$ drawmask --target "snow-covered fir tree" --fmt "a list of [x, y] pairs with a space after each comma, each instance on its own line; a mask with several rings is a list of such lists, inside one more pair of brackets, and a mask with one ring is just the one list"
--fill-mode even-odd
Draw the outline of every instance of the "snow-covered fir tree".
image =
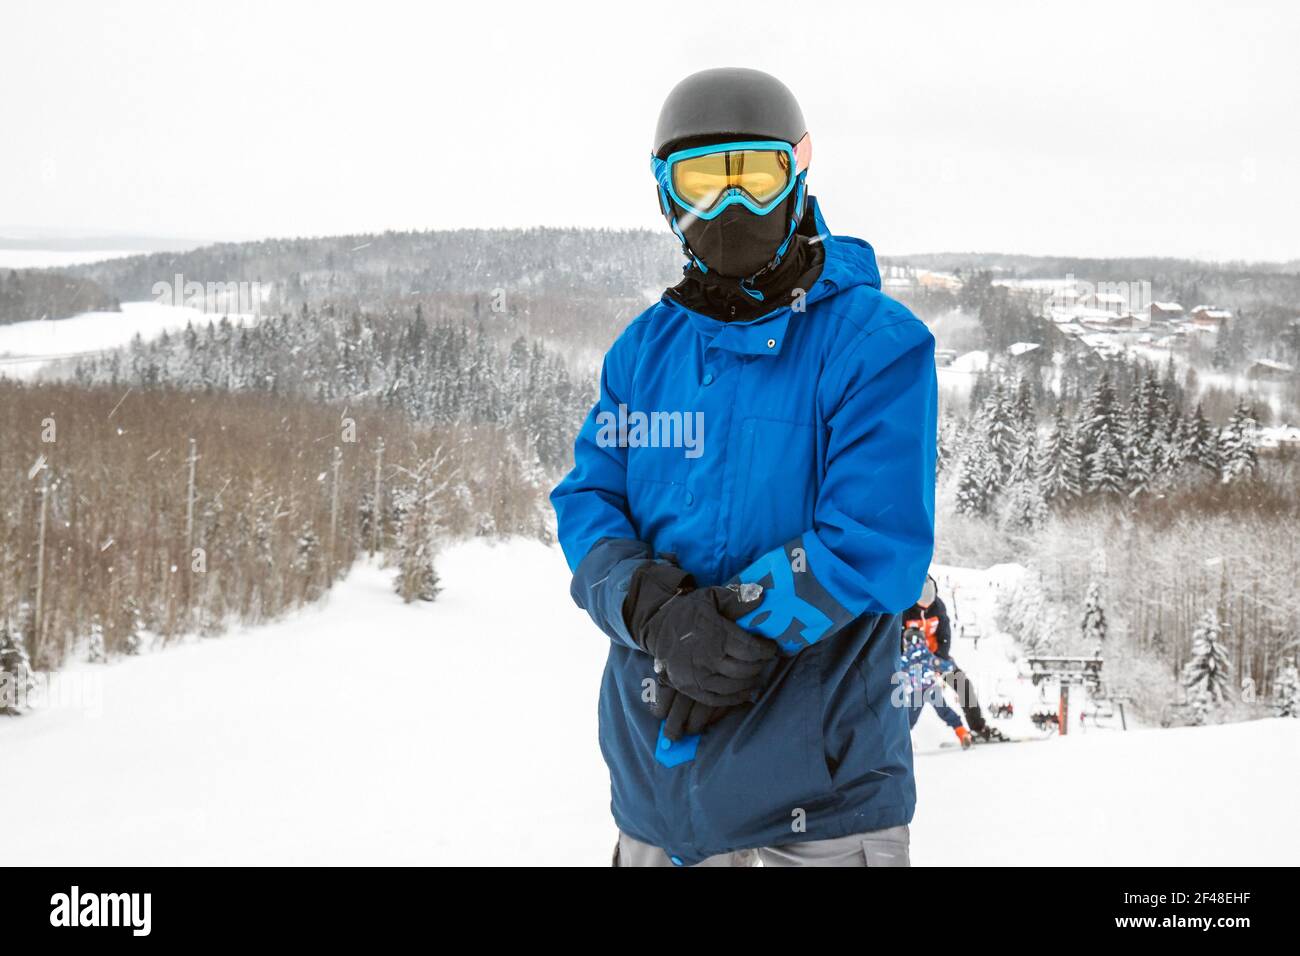
[[1222, 431], [1219, 443], [1219, 460], [1223, 482], [1231, 483], [1253, 475], [1258, 467], [1257, 437], [1257, 424], [1252, 410], [1244, 399], [1239, 399], [1228, 423]]
[[1018, 441], [1015, 417], [1009, 391], [999, 380], [994, 386], [984, 404], [980, 414], [982, 435], [988, 455], [987, 464], [1000, 481], [1009, 477]]
[[1202, 403], [1198, 403], [1187, 423], [1184, 434], [1184, 441], [1182, 458], [1185, 464], [1201, 468], [1216, 475], [1220, 473], [1220, 457], [1217, 435], [1204, 414]]
[[1036, 427], [1031, 417], [1023, 426], [1011, 472], [1009, 498], [1006, 519], [1009, 525], [1016, 528], [1027, 529], [1039, 526], [1047, 517], [1047, 505], [1038, 473], [1038, 452]]
[[1101, 599], [1099, 582], [1094, 581], [1089, 584], [1085, 597], [1084, 610], [1081, 622], [1081, 632], [1084, 643], [1094, 652], [1099, 652], [1105, 642], [1107, 634], [1107, 623]]
[[1103, 431], [1097, 434], [1095, 445], [1087, 460], [1087, 487], [1093, 492], [1109, 495], [1121, 495], [1126, 493], [1127, 478], [1124, 454], [1109, 432]]
[[1042, 493], [1046, 503], [1076, 499], [1082, 492], [1082, 482], [1071, 429], [1066, 416], [1064, 403], [1058, 401], [1052, 426], [1041, 454], [1039, 468]]
[[87, 663], [107, 663], [107, 651], [106, 651], [103, 625], [98, 619], [91, 624], [87, 647]]
[[977, 433], [969, 444], [968, 450], [961, 462], [956, 493], [956, 510], [961, 514], [973, 516], [987, 516], [990, 512], [998, 484], [998, 466], [985, 443]]
[[34, 686], [31, 664], [20, 626], [4, 618], [0, 618], [0, 715], [15, 715], [20, 713], [27, 696]]
[[118, 617], [118, 628], [117, 643], [121, 653], [128, 655], [138, 655], [143, 648], [144, 640], [143, 629], [144, 631], [143, 618], [138, 601], [132, 596], [128, 596], [122, 603], [121, 609]]
[[1222, 627], [1217, 612], [1211, 609], [1206, 611], [1199, 620], [1192, 637], [1191, 657], [1183, 668], [1182, 681], [1198, 723], [1204, 723], [1215, 706], [1227, 700], [1231, 691], [1230, 678], [1231, 666], [1228, 652], [1223, 640]]
[[1122, 432], [1115, 390], [1108, 372], [1104, 372], [1081, 411], [1079, 425], [1076, 431], [1079, 451], [1083, 457], [1085, 486], [1088, 491], [1114, 495], [1124, 494], [1127, 490], [1127, 471], [1122, 446]]
[[1279, 717], [1300, 718], [1300, 673], [1293, 659], [1282, 663], [1274, 684], [1274, 714]]
[[396, 521], [395, 561], [397, 572], [393, 584], [394, 590], [406, 602], [435, 600], [440, 591], [439, 580], [435, 565], [436, 555], [434, 543], [435, 518], [432, 513], [431, 495], [427, 491], [427, 481], [417, 479], [416, 483], [400, 487], [394, 491], [394, 513], [399, 516]]

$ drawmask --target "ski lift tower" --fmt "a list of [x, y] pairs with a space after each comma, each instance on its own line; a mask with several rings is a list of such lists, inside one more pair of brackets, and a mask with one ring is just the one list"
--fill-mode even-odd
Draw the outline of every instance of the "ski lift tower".
[[1069, 690], [1072, 685], [1083, 685], [1095, 696], [1101, 696], [1101, 672], [1103, 660], [1098, 654], [1091, 657], [1027, 657], [1032, 683], [1036, 686], [1046, 681], [1056, 681], [1059, 687], [1058, 722], [1060, 735], [1068, 734]]

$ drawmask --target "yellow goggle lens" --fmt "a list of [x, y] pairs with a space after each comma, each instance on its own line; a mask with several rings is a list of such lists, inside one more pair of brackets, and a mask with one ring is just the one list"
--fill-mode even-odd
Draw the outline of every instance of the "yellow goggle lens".
[[673, 186], [679, 197], [700, 210], [710, 209], [729, 188], [740, 188], [761, 205], [771, 201], [788, 185], [791, 175], [789, 154], [781, 151], [763, 150], [736, 150], [709, 154], [680, 160], [673, 165]]

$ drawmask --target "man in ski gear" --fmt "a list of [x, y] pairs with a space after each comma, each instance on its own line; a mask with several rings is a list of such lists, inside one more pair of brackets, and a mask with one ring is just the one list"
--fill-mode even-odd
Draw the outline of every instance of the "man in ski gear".
[[956, 692], [970, 730], [985, 739], [992, 733], [985, 720], [972, 682], [951, 657], [951, 626], [945, 605], [937, 595], [937, 582], [928, 574], [921, 595], [916, 604], [902, 615], [901, 625], [904, 629], [915, 628], [922, 632], [929, 650], [947, 665], [940, 671], [944, 682]]
[[928, 644], [928, 636], [920, 629], [909, 626], [903, 631], [899, 678], [903, 684], [904, 693], [903, 697], [908, 710], [910, 728], [914, 727], [925, 704], [929, 703], [938, 715], [955, 733], [964, 750], [971, 745], [971, 733], [962, 721], [962, 717], [946, 703], [940, 683], [941, 676], [951, 672], [954, 666], [951, 660], [937, 656]]
[[[573, 573], [571, 595], [611, 640], [599, 705], [600, 742], [609, 770], [620, 865], [744, 865], [757, 855], [768, 865], [907, 865], [907, 831], [915, 801], [907, 715], [890, 701], [898, 655], [897, 613], [915, 600], [932, 553], [937, 388], [931, 334], [907, 309], [882, 294], [873, 251], [863, 240], [831, 235], [806, 185], [812, 146], [799, 104], [779, 80], [751, 69], [718, 69], [691, 75], [670, 92], [660, 115], [651, 160], [660, 208], [688, 260], [682, 281], [629, 325], [604, 357], [598, 401], [576, 438], [574, 468], [552, 493], [561, 544]], [[682, 448], [681, 422], [702, 421], [699, 447]]]

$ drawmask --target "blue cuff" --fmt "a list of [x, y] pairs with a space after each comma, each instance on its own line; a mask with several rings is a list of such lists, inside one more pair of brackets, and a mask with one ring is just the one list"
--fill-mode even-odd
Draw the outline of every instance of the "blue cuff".
[[764, 589], [761, 603], [757, 609], [738, 620], [740, 626], [777, 642], [784, 654], [792, 655], [833, 633], [858, 616], [836, 600], [818, 580], [810, 567], [807, 548], [801, 536], [762, 556], [738, 575], [738, 582], [760, 584]]

